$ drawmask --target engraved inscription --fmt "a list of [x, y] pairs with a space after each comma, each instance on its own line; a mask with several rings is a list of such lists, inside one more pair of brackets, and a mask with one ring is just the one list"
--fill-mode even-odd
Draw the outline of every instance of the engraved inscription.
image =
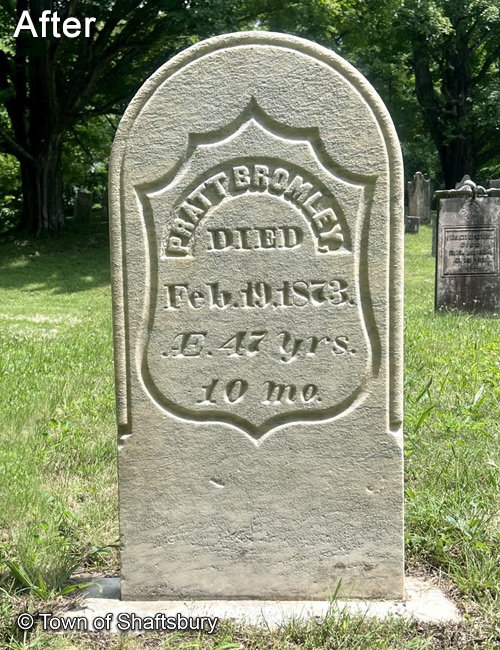
[[444, 258], [443, 275], [456, 275], [465, 274], [469, 275], [490, 274], [498, 274], [498, 263], [497, 238], [495, 228], [480, 227], [476, 228], [444, 228]]
[[[321, 403], [321, 399], [318, 395], [318, 386], [312, 383], [299, 386], [292, 384], [279, 383], [269, 380], [260, 386], [254, 387], [258, 399], [259, 392], [261, 397], [260, 404], [265, 405], [280, 405], [300, 403], [304, 404]], [[235, 379], [223, 385], [217, 377], [211, 380], [209, 384], [202, 386], [203, 398], [198, 400], [197, 404], [208, 406], [218, 406], [221, 401], [230, 404], [235, 404], [243, 400], [249, 388], [249, 383], [241, 379]]]
[[349, 294], [347, 281], [342, 278], [328, 281], [301, 280], [295, 281], [283, 281], [279, 286], [265, 281], [248, 282], [239, 288], [225, 288], [221, 282], [206, 282], [195, 288], [188, 283], [172, 284], [164, 284], [165, 300], [164, 309], [170, 310], [189, 309], [230, 309], [271, 308], [304, 307], [308, 305], [319, 306], [337, 306], [347, 304], [353, 306], [355, 301]]
[[[182, 256], [191, 255], [198, 224], [205, 216], [225, 199], [247, 193], [266, 193], [289, 202], [301, 212], [309, 223], [318, 242], [318, 250], [323, 253], [335, 251], [341, 247], [344, 241], [344, 234], [328, 191], [318, 179], [306, 179], [303, 171], [290, 166], [284, 167], [260, 163], [235, 165], [211, 176], [183, 195], [180, 204], [174, 208], [174, 218], [166, 240], [164, 255], [169, 256]], [[300, 244], [302, 234], [298, 229], [268, 228], [244, 229], [234, 232], [223, 229], [216, 231], [209, 231], [211, 238], [211, 250], [233, 246], [240, 249], [273, 248], [292, 248]]]
[[212, 229], [206, 229], [209, 236], [207, 244], [207, 250], [261, 250], [294, 249], [302, 243], [304, 236], [303, 230], [297, 227], [284, 226], [280, 227], [248, 228], [241, 227], [233, 229], [224, 228]]
[[364, 224], [368, 221], [373, 187], [372, 180], [335, 168], [335, 173], [325, 166], [309, 140], [294, 139], [267, 124], [262, 112], [259, 120], [251, 115], [220, 138], [206, 133], [206, 143], [198, 144], [175, 173], [138, 190], [150, 244], [152, 278], [157, 289], [150, 313], [150, 322], [141, 371], [147, 391], [159, 405], [176, 416], [200, 422], [218, 422], [237, 427], [256, 441], [281, 424], [304, 421], [320, 421], [338, 416], [362, 398], [369, 374], [378, 372], [372, 347], [376, 341], [366, 279], [360, 261], [366, 254]]
[[357, 351], [349, 345], [349, 335], [313, 335], [305, 337], [300, 337], [288, 331], [282, 331], [272, 337], [269, 331], [264, 331], [239, 331], [229, 336], [226, 340], [220, 341], [221, 337], [206, 331], [200, 332], [187, 332], [175, 333], [170, 344], [160, 355], [164, 357], [193, 358], [219, 356], [234, 358], [243, 357], [253, 357], [262, 352], [268, 356], [275, 357], [283, 363], [289, 363], [297, 359], [301, 359], [323, 355], [323, 357], [331, 355], [338, 356], [348, 353], [354, 355]]

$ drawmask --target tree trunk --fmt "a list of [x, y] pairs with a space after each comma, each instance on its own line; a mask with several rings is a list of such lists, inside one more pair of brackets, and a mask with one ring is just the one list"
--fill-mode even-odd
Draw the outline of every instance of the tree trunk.
[[456, 184], [466, 174], [473, 176], [476, 170], [474, 164], [476, 159], [471, 126], [471, 112], [472, 108], [471, 93], [472, 82], [466, 26], [462, 20], [455, 27], [455, 39], [446, 52], [443, 66], [444, 71], [439, 94], [435, 90], [430, 64], [431, 56], [427, 39], [419, 38], [413, 41], [412, 47], [416, 94], [428, 129], [437, 148], [446, 188], [454, 189]]
[[62, 194], [62, 171], [61, 166], [62, 134], [50, 134], [44, 142], [39, 155], [32, 161], [21, 159], [21, 170], [23, 201], [23, 228], [38, 236], [54, 234], [61, 230], [64, 225], [64, 214]]
[[473, 161], [473, 149], [470, 137], [466, 136], [462, 137], [456, 137], [445, 145], [441, 144], [439, 148], [439, 155], [445, 183], [446, 189], [454, 189], [456, 184], [467, 174], [474, 178], [476, 171]]

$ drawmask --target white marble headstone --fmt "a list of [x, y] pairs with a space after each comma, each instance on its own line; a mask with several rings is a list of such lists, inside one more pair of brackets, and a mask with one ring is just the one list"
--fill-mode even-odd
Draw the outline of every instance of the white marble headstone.
[[302, 599], [327, 597], [342, 580], [342, 593], [366, 597], [402, 597], [403, 591], [402, 387], [403, 197], [401, 154], [392, 121], [376, 92], [355, 69], [332, 52], [306, 40], [275, 33], [249, 32], [221, 36], [199, 43], [170, 60], [143, 85], [124, 115], [113, 148], [110, 185], [117, 406], [118, 415], [122, 593], [123, 599], [216, 598]]

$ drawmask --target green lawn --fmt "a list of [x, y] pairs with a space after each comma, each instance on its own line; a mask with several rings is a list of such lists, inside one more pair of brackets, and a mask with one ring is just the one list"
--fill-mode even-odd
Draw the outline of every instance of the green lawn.
[[258, 631], [222, 624], [215, 636], [191, 637], [185, 634], [166, 637], [57, 636], [37, 630], [25, 636], [15, 628], [15, 614], [21, 611], [53, 611], [70, 571], [107, 574], [119, 569], [115, 545], [118, 537], [111, 315], [108, 245], [104, 230], [95, 234], [71, 231], [58, 240], [0, 244], [0, 575], [0, 648], [26, 649], [169, 648], [263, 648], [290, 650], [297, 648], [500, 648], [500, 319], [433, 313], [434, 272], [430, 228], [424, 226], [418, 236], [406, 236], [405, 322], [406, 542], [409, 571], [429, 571], [450, 587], [465, 613], [464, 625], [445, 628], [393, 621], [370, 621], [333, 612], [323, 623], [291, 624], [284, 629]]

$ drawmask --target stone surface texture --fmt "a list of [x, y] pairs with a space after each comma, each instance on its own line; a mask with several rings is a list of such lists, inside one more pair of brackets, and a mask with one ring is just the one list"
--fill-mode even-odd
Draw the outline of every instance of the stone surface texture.
[[[437, 210], [432, 216], [432, 236], [431, 253], [432, 257], [436, 257], [437, 243], [437, 230], [439, 218], [439, 213]], [[437, 201], [437, 206], [439, 210], [439, 201]]]
[[430, 212], [432, 192], [431, 191], [431, 181], [425, 179], [422, 173], [418, 171], [415, 174], [413, 180], [407, 183], [408, 201], [408, 216], [413, 217], [419, 217], [421, 223], [430, 223]]
[[354, 68], [329, 50], [295, 37], [264, 32], [249, 32], [222, 36], [199, 43], [170, 60], [147, 81], [125, 112], [112, 151], [110, 186], [116, 384], [118, 424], [122, 599], [306, 599], [326, 597], [342, 581], [341, 593], [365, 597], [402, 597], [403, 588], [402, 390], [403, 184], [400, 148], [391, 119], [376, 92]]
[[[88, 622], [89, 631], [93, 630], [94, 619], [112, 615], [109, 632], [119, 631], [117, 626], [120, 614], [127, 613], [143, 620], [162, 612], [167, 616], [201, 617], [206, 616], [229, 619], [252, 625], [269, 627], [286, 624], [291, 621], [306, 620], [313, 617], [321, 619], [331, 611], [329, 601], [269, 601], [256, 600], [231, 601], [227, 600], [209, 601], [171, 601], [167, 604], [163, 601], [129, 601], [125, 602], [120, 600], [120, 580], [116, 578], [103, 578], [96, 581], [94, 586], [85, 590], [83, 602], [79, 608], [65, 612], [64, 617], [82, 619]], [[382, 600], [374, 601], [358, 600], [336, 601], [332, 610], [381, 618], [392, 616], [411, 618], [424, 623], [442, 624], [459, 623], [462, 618], [456, 606], [437, 586], [422, 578], [408, 577], [405, 582], [405, 592], [403, 600]], [[126, 619], [126, 624], [133, 619]]]
[[458, 190], [438, 191], [436, 195], [439, 201], [437, 236], [437, 257], [435, 303], [436, 310], [445, 309], [453, 309], [473, 313], [498, 313], [500, 308], [499, 248], [500, 226], [500, 189], [486, 190], [469, 179]]

